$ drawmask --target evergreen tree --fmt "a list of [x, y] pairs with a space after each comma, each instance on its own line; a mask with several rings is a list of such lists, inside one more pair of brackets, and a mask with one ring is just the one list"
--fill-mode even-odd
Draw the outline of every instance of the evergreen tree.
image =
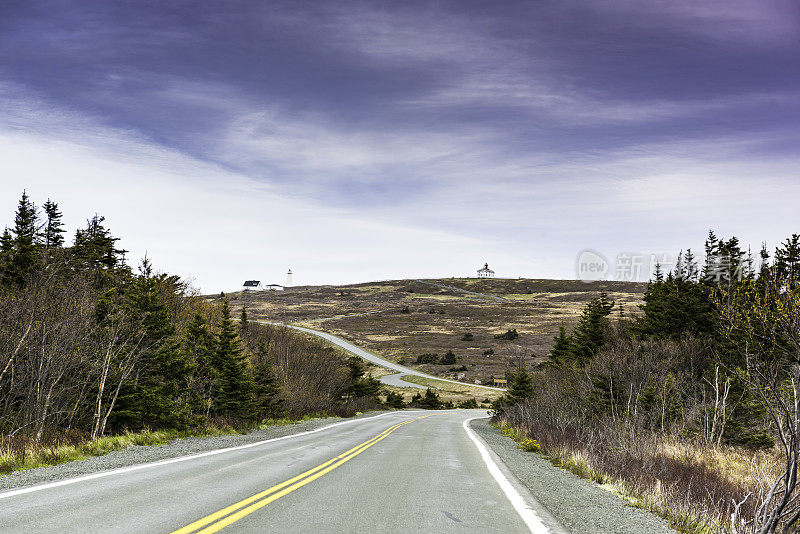
[[583, 365], [597, 353], [605, 339], [605, 332], [607, 325], [607, 317], [611, 312], [614, 305], [614, 301], [609, 301], [604, 291], [600, 296], [592, 300], [584, 309], [572, 334], [572, 342], [571, 355], [576, 362]]
[[794, 234], [790, 237], [775, 250], [775, 263], [776, 269], [781, 277], [792, 283], [800, 281], [800, 234]]
[[9, 285], [11, 281], [11, 260], [13, 256], [13, 239], [10, 232], [6, 226], [0, 238], [0, 285]]
[[664, 281], [664, 278], [661, 264], [658, 261], [655, 266], [654, 279], [655, 283], [659, 283]]
[[240, 329], [243, 335], [247, 331], [249, 324], [248, 316], [246, 306], [243, 305], [240, 315], [239, 324]]
[[759, 280], [766, 280], [769, 278], [770, 268], [770, 256], [769, 252], [767, 248], [766, 242], [762, 243], [762, 248], [759, 255], [760, 257], [760, 265]]
[[11, 253], [9, 259], [8, 276], [12, 283], [22, 286], [34, 269], [37, 261], [37, 231], [38, 217], [36, 208], [24, 190], [15, 215]]
[[207, 416], [211, 410], [213, 395], [219, 383], [219, 376], [213, 364], [216, 350], [216, 338], [210, 330], [205, 318], [197, 313], [187, 327], [184, 343], [184, 349], [186, 353], [186, 360], [192, 363], [191, 368], [192, 374], [190, 382], [193, 395], [191, 402], [195, 410], [200, 412]]
[[60, 212], [56, 203], [48, 199], [43, 206], [47, 219], [41, 232], [41, 241], [45, 249], [62, 248], [64, 241], [63, 232], [62, 213]]
[[684, 257], [685, 266], [686, 280], [693, 283], [697, 281], [698, 277], [698, 268], [695, 257], [690, 248], [688, 248]]
[[116, 243], [119, 239], [112, 236], [110, 232], [103, 224], [105, 218], [96, 214], [92, 219], [88, 220], [86, 228], [77, 230], [72, 251], [76, 258], [92, 268], [98, 268], [113, 269], [121, 265], [126, 251], [116, 248]]
[[264, 345], [260, 345], [253, 362], [254, 406], [259, 419], [273, 417], [280, 417], [284, 412], [280, 395], [280, 387], [273, 371], [272, 363], [267, 355], [267, 350]]
[[251, 398], [252, 390], [252, 379], [247, 365], [245, 352], [239, 335], [231, 317], [229, 302], [226, 298], [223, 302], [221, 320], [214, 365], [219, 375], [219, 388], [216, 395], [215, 406], [212, 410], [215, 414], [220, 415], [246, 418], [252, 414]]
[[188, 406], [182, 405], [180, 399], [191, 369], [176, 333], [176, 327], [168, 305], [163, 301], [161, 288], [159, 284], [162, 279], [154, 274], [149, 259], [144, 259], [127, 295], [130, 317], [138, 317], [141, 322], [141, 354], [135, 380], [120, 397], [119, 408], [116, 417], [118, 424], [138, 428], [180, 427], [186, 423]]
[[532, 377], [527, 371], [524, 363], [520, 363], [518, 368], [509, 378], [509, 385], [506, 396], [506, 402], [510, 405], [516, 404], [522, 402], [533, 395], [534, 391], [532, 383]]
[[442, 357], [439, 363], [442, 365], [453, 365], [457, 363], [456, 357], [452, 350], [448, 350], [446, 354]]
[[718, 256], [718, 250], [719, 240], [710, 229], [705, 244], [705, 261], [702, 276], [703, 282], [710, 282], [714, 280], [716, 271], [717, 269], [716, 260]]
[[551, 364], [560, 365], [570, 360], [572, 347], [572, 338], [566, 333], [566, 329], [563, 325], [559, 327], [559, 334], [554, 339], [554, 345], [549, 356]]
[[377, 398], [381, 390], [381, 386], [380, 381], [370, 376], [365, 376], [365, 369], [361, 359], [352, 355], [347, 361], [351, 383], [348, 391], [356, 397], [366, 397]]

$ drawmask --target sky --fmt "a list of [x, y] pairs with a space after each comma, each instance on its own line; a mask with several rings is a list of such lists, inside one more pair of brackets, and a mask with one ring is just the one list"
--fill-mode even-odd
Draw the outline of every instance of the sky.
[[135, 262], [146, 254], [160, 270], [181, 275], [205, 292], [237, 289], [245, 278], [280, 283], [290, 267], [296, 284], [328, 284], [404, 278], [472, 275], [486, 262], [502, 277], [576, 278], [576, 261], [586, 249], [609, 260], [611, 279], [621, 258], [672, 255], [688, 247], [699, 250], [709, 228], [726, 237], [734, 234], [757, 250], [765, 240], [770, 248], [800, 229], [800, 4], [793, 0], [547, 0], [523, 2], [447, 1], [425, 2], [72, 1], [2, 0], [0, 8], [0, 225], [9, 224], [23, 188], [39, 206], [49, 198], [59, 203], [70, 233], [98, 212]]

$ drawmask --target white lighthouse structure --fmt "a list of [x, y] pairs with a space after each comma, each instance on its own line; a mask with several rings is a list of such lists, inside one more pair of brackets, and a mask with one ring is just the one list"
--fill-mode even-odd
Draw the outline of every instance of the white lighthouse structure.
[[287, 273], [286, 278], [285, 286], [287, 287], [291, 287], [292, 285], [292, 271], [290, 268]]

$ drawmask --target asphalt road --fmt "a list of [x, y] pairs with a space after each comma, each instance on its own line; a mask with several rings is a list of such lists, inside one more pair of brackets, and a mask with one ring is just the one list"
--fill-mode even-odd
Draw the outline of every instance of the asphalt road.
[[337, 336], [324, 332], [303, 327], [291, 325], [284, 325], [289, 327], [324, 339], [363, 359], [385, 368], [397, 371], [397, 373], [381, 377], [381, 382], [388, 385], [404, 387], [414, 387], [424, 389], [428, 386], [423, 386], [404, 381], [401, 377], [404, 375], [413, 375], [456, 384], [466, 385], [473, 387], [498, 391], [505, 391], [504, 389], [451, 380], [438, 377], [420, 372], [408, 367], [403, 366], [380, 357], [353, 344]]
[[232, 532], [314, 532], [319, 533], [462, 532], [561, 532], [561, 527], [517, 485], [512, 476], [510, 484], [491, 458], [496, 458], [463, 423], [470, 418], [487, 416], [477, 409], [440, 412], [406, 411], [359, 419], [298, 435], [211, 453], [136, 466], [36, 487], [0, 493], [0, 533], [58, 533], [128, 532], [145, 533]]

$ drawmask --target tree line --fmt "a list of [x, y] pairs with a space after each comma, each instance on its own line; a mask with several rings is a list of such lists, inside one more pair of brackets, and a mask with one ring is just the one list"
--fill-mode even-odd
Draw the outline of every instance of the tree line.
[[[686, 479], [680, 490], [726, 518], [735, 517], [738, 527], [729, 522], [727, 528], [758, 532], [794, 531], [800, 522], [800, 490], [797, 471], [800, 440], [800, 235], [794, 233], [771, 252], [764, 244], [757, 257], [743, 248], [737, 238], [721, 239], [710, 231], [705, 242], [705, 256], [699, 261], [690, 249], [680, 254], [674, 268], [666, 273], [657, 265], [639, 310], [629, 314], [603, 293], [586, 305], [572, 331], [561, 327], [546, 361], [532, 370], [520, 364], [510, 377], [508, 394], [494, 405], [498, 419], [528, 430], [542, 444], [582, 444], [593, 451], [598, 464], [643, 477], [630, 451], [642, 449], [641, 444], [659, 436], [696, 443], [700, 447], [732, 446], [779, 451], [783, 468], [758, 490], [733, 490], [724, 480], [702, 483], [701, 467], [693, 466], [694, 484]], [[666, 485], [671, 474], [661, 473]]]
[[42, 442], [67, 433], [96, 438], [106, 433], [164, 428], [187, 428], [216, 421], [251, 425], [268, 418], [319, 413], [346, 415], [378, 404], [376, 383], [333, 349], [283, 328], [248, 321], [246, 309], [235, 319], [227, 299], [207, 299], [195, 294], [178, 276], [157, 272], [147, 257], [134, 270], [101, 215], [93, 215], [68, 243], [58, 204], [48, 199], [39, 209], [24, 191], [14, 214], [13, 225], [0, 235], [0, 433], [6, 440], [25, 439]]

